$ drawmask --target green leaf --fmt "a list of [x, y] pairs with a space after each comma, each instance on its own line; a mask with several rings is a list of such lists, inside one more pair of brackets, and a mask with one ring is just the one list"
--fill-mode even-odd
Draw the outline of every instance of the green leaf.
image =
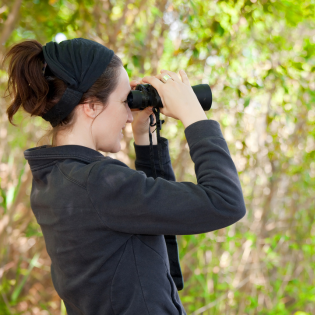
[[250, 97], [246, 97], [248, 98], [245, 98], [244, 104], [244, 108], [245, 108], [249, 105], [250, 101]]
[[19, 285], [15, 288], [12, 294], [10, 303], [11, 305], [15, 305], [17, 302], [17, 300], [26, 282], [32, 270], [37, 263], [37, 261], [40, 255], [39, 253], [36, 253], [33, 257], [29, 265], [29, 267], [27, 271]]

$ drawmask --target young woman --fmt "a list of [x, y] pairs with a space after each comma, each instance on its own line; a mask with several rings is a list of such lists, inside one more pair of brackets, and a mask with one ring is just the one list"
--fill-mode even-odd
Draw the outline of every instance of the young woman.
[[[246, 211], [238, 174], [217, 121], [208, 120], [194, 92], [184, 71], [180, 71], [180, 76], [170, 71], [162, 71], [160, 75], [143, 77], [142, 82], [151, 84], [158, 92], [164, 105], [161, 111], [164, 115], [181, 120], [185, 127], [185, 134], [195, 168], [198, 184], [190, 182], [176, 182], [168, 150], [168, 141], [164, 138], [165, 145], [162, 150], [164, 178], [158, 177], [161, 173], [159, 162], [155, 164], [158, 176], [154, 179], [151, 174], [148, 139], [149, 117], [152, 113], [152, 107], [133, 115], [125, 99], [138, 82], [131, 82], [119, 58], [106, 47], [92, 41], [80, 38], [57, 43], [50, 42], [43, 46], [35, 40], [25, 41], [12, 47], [5, 58], [10, 60], [8, 90], [13, 99], [7, 110], [8, 117], [11, 123], [14, 115], [20, 107], [32, 115], [41, 116], [52, 124], [52, 144], [28, 149], [23, 153], [29, 163], [33, 176], [31, 196], [31, 207], [43, 232], [48, 253], [51, 259], [51, 273], [54, 286], [60, 297], [64, 300], [68, 314], [145, 315], [186, 314], [177, 291], [183, 287], [182, 276], [178, 260], [176, 235], [205, 233], [231, 225], [242, 218]], [[132, 124], [136, 157], [135, 170], [118, 160], [103, 156], [99, 151], [116, 153], [120, 150], [121, 132], [128, 122]], [[165, 74], [169, 74], [169, 79], [164, 79]], [[154, 152], [157, 156], [157, 149], [155, 144]]]

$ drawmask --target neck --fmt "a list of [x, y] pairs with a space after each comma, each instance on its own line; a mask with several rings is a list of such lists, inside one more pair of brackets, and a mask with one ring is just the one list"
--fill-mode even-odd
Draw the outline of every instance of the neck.
[[95, 146], [91, 138], [91, 136], [89, 137], [86, 135], [91, 135], [87, 132], [77, 132], [74, 127], [73, 130], [69, 132], [70, 131], [59, 131], [55, 139], [55, 146], [70, 145], [79, 145], [83, 146], [96, 150]]

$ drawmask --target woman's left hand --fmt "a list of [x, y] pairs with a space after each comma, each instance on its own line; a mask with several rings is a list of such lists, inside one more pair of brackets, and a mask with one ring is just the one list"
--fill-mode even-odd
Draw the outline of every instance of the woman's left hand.
[[[144, 135], [148, 135], [149, 129], [150, 119], [149, 117], [152, 113], [154, 118], [154, 124], [155, 122], [155, 116], [152, 110], [153, 106], [149, 107], [148, 107], [143, 110], [132, 110], [133, 119], [132, 126], [133, 133], [135, 137], [137, 136], [139, 137]], [[138, 84], [142, 84], [143, 82], [138, 80], [134, 80], [130, 82], [130, 86], [132, 90], [135, 90], [135, 88]], [[156, 126], [152, 127], [151, 128], [151, 132], [152, 134], [153, 129], [154, 131]]]

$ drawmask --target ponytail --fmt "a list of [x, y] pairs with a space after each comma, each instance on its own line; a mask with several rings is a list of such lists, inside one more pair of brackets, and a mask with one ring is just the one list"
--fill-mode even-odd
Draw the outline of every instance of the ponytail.
[[[3, 64], [8, 59], [10, 59], [8, 70], [8, 84], [5, 92], [9, 93], [3, 97], [11, 96], [12, 101], [6, 111], [9, 120], [12, 125], [16, 126], [13, 122], [13, 117], [22, 105], [25, 111], [33, 116], [41, 116], [58, 103], [67, 88], [67, 84], [62, 80], [56, 77], [47, 65], [43, 73], [44, 62], [43, 47], [37, 40], [27, 40], [13, 46], [4, 57]], [[96, 100], [102, 102], [104, 109], [108, 104], [109, 96], [117, 88], [120, 72], [120, 68], [124, 66], [121, 60], [117, 55], [114, 55], [104, 72], [95, 82], [83, 95], [81, 99], [81, 104], [86, 103], [91, 100]], [[55, 146], [56, 137], [59, 131], [70, 129], [75, 122], [75, 109], [68, 116], [61, 121], [59, 125], [51, 129], [43, 138], [48, 138], [52, 137], [52, 146]]]
[[26, 112], [30, 113], [32, 116], [37, 115], [42, 116], [46, 110], [47, 104], [46, 97], [49, 91], [49, 85], [42, 72], [44, 61], [42, 46], [40, 43], [35, 40], [31, 40], [27, 41], [24, 41], [12, 47], [4, 57], [3, 63], [9, 58], [11, 58], [8, 69], [8, 85], [6, 91], [8, 94], [3, 97], [11, 96], [12, 101], [6, 111], [10, 123], [16, 126], [13, 122], [13, 117], [18, 110], [22, 106]]

